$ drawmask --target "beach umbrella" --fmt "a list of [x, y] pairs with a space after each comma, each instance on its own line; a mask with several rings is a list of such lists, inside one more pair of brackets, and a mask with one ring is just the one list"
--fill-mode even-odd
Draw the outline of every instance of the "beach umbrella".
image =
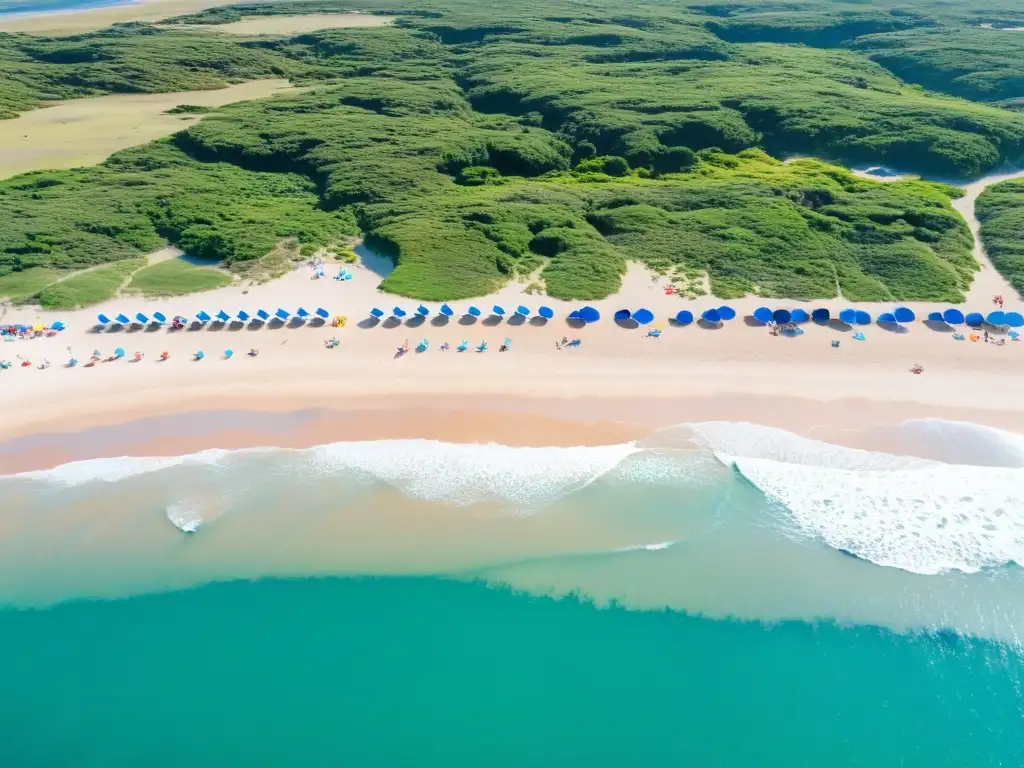
[[856, 315], [856, 321], [858, 325], [869, 325], [871, 322], [871, 316], [868, 312], [861, 310], [857, 310]]
[[279, 308], [275, 313], [276, 318], [283, 320], [287, 320], [291, 314], [289, 312], [281, 308]]
[[136, 314], [135, 318], [140, 324], [145, 325], [149, 323], [149, 318], [145, 315], [140, 312]]
[[310, 312], [301, 307], [297, 310], [296, 315], [300, 318], [306, 318], [310, 316]]
[[430, 314], [430, 310], [422, 304], [417, 307], [416, 313], [424, 317], [428, 316]]
[[471, 305], [467, 310], [467, 314], [473, 317], [478, 317], [482, 314], [480, 309], [475, 306]]
[[995, 326], [1002, 326], [1006, 324], [1006, 314], [1002, 311], [993, 311], [987, 316], [986, 321], [989, 324]]
[[237, 312], [237, 319], [244, 323], [250, 320], [250, 316], [245, 310]]
[[984, 321], [984, 317], [979, 312], [974, 312], [966, 315], [965, 322], [968, 326], [975, 327], [980, 327]]
[[452, 317], [454, 314], [454, 312], [450, 306], [446, 303], [440, 307], [439, 313], [444, 316], [448, 317]]
[[722, 322], [721, 317], [717, 309], [708, 309], [703, 312], [701, 318], [703, 321], [714, 324], [719, 324]]
[[492, 307], [492, 314], [499, 316], [505, 316], [505, 309], [497, 304]]
[[632, 319], [636, 321], [639, 325], [644, 325], [648, 324], [654, 320], [654, 314], [649, 310], [645, 308], [641, 308], [632, 314]]
[[830, 311], [826, 308], [817, 308], [812, 311], [811, 316], [812, 320], [817, 323], [827, 323], [830, 319]]
[[375, 307], [370, 310], [370, 316], [376, 318], [381, 318], [384, 314], [383, 310]]
[[259, 319], [265, 322], [269, 320], [270, 316], [268, 312], [262, 309], [259, 309], [256, 314]]
[[231, 349], [226, 349], [224, 352], [224, 356], [226, 359], [230, 359], [233, 355], [233, 350]]
[[595, 308], [591, 306], [586, 306], [579, 310], [579, 318], [586, 323], [593, 323], [599, 321], [600, 317], [599, 311]]
[[896, 319], [893, 313], [881, 313], [877, 319], [879, 323], [883, 323], [896, 324]]
[[202, 360], [205, 356], [204, 352], [200, 350], [196, 352], [194, 356], [196, 360]]
[[125, 352], [123, 348], [118, 347], [114, 350], [114, 354], [116, 358], [121, 358], [125, 356]]
[[538, 315], [545, 319], [552, 319], [554, 315], [553, 310], [546, 306], [541, 306], [538, 310]]
[[567, 317], [568, 320], [581, 320], [579, 310], [572, 310]]
[[519, 305], [515, 310], [515, 314], [525, 317], [529, 317], [531, 312], [528, 308], [523, 305]]
[[210, 315], [204, 311], [197, 312], [196, 318], [202, 323], [207, 323], [212, 319]]
[[110, 324], [110, 319], [104, 314], [98, 314], [97, 318], [99, 322], [104, 325]]
[[406, 316], [406, 311], [396, 305], [392, 310], [392, 316], [397, 318], [401, 318]]
[[632, 314], [629, 310], [625, 309], [621, 309], [614, 313], [614, 320], [617, 322], [626, 321], [631, 320]]
[[129, 318], [122, 313], [117, 315], [115, 319], [119, 324], [126, 325], [130, 323]]
[[847, 308], [840, 311], [839, 316], [840, 321], [849, 325], [853, 325], [857, 323], [857, 311], [851, 308]]
[[167, 322], [167, 319], [165, 315], [159, 312], [155, 312], [153, 315], [153, 320], [159, 324], [163, 324]]
[[916, 318], [915, 313], [909, 308], [901, 305], [894, 310], [893, 314], [897, 323], [908, 323], [913, 322]]
[[965, 316], [959, 309], [951, 308], [944, 311], [941, 316], [943, 321], [950, 325], [959, 325], [965, 323]]
[[314, 313], [319, 317], [325, 319], [329, 318], [329, 313], [326, 309], [322, 308], [317, 308]]
[[681, 325], [688, 325], [692, 323], [694, 319], [692, 312], [685, 310], [681, 310], [676, 314], [675, 319], [676, 322]]
[[792, 316], [789, 310], [783, 309], [778, 309], [773, 312], [773, 322], [780, 324], [785, 324], [791, 322]]
[[803, 308], [797, 308], [791, 311], [791, 322], [796, 323], [804, 323], [810, 321], [810, 316]]
[[1012, 328], [1017, 328], [1024, 327], [1024, 317], [1021, 313], [1015, 312], [1008, 312], [1006, 315], [1006, 325]]
[[220, 310], [215, 317], [222, 322], [228, 322], [231, 318], [224, 310]]
[[65, 329], [66, 327], [64, 323], [60, 321], [56, 321], [50, 325], [51, 330], [61, 331]]
[[927, 322], [945, 322], [943, 316], [941, 312], [936, 311], [934, 312], [930, 312], [927, 317]]
[[731, 307], [727, 305], [724, 305], [719, 307], [717, 311], [720, 317], [723, 321], [726, 321], [734, 319], [736, 315], [736, 311]]
[[767, 324], [773, 321], [773, 313], [771, 309], [767, 307], [760, 307], [755, 309], [752, 315], [755, 319], [764, 324]]

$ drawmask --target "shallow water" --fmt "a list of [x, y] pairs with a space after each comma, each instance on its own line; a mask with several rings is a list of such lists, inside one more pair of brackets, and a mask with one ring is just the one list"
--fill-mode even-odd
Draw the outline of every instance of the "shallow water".
[[[1024, 438], [972, 425], [924, 419], [902, 426], [903, 440], [929, 442], [932, 461], [849, 449], [747, 424], [709, 423], [666, 428], [643, 442], [594, 448], [517, 448], [411, 440], [332, 444], [304, 450], [209, 451], [185, 457], [96, 460], [0, 479], [0, 604], [0, 648], [7, 663], [0, 716], [18, 736], [0, 742], [15, 764], [55, 764], [81, 749], [85, 765], [180, 764], [183, 757], [280, 765], [290, 753], [305, 764], [478, 764], [616, 764], [689, 759], [701, 764], [820, 765], [1018, 765], [1023, 743], [1020, 640], [1024, 618]], [[101, 725], [112, 717], [130, 737], [107, 738]]]

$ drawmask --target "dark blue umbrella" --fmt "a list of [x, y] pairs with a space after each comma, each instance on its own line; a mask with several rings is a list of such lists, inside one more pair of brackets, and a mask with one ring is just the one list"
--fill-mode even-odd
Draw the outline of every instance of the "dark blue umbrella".
[[248, 321], [250, 317], [248, 313], [244, 311], [239, 311], [237, 314], [237, 319], [244, 323]]
[[473, 317], [479, 317], [482, 311], [475, 306], [470, 306], [467, 311], [467, 315], [468, 314]]
[[162, 324], [166, 323], [167, 319], [165, 315], [159, 312], [155, 312], [153, 315], [153, 319], [157, 322]]
[[812, 320], [817, 323], [827, 323], [830, 319], [830, 311], [826, 308], [817, 308], [812, 311], [811, 316]]
[[632, 313], [627, 309], [622, 309], [614, 312], [614, 320], [618, 322], [623, 321], [628, 321], [632, 317]]
[[993, 311], [987, 316], [986, 321], [989, 324], [995, 326], [1001, 326], [1006, 324], [1006, 314], [1002, 311]]
[[130, 319], [123, 314], [118, 314], [116, 318], [115, 318], [117, 322], [123, 325], [130, 324]]
[[528, 308], [523, 305], [519, 305], [516, 309], [515, 314], [525, 317], [529, 317], [531, 312]]
[[1006, 325], [1012, 328], [1024, 327], [1024, 317], [1021, 313], [1015, 312], [1008, 312], [1006, 315]]
[[872, 320], [871, 316], [868, 312], [861, 310], [857, 310], [856, 315], [856, 321], [858, 325], [869, 325]]
[[780, 324], [785, 324], [790, 322], [792, 318], [790, 311], [783, 309], [778, 309], [773, 312], [773, 322]]
[[910, 309], [901, 305], [895, 309], [893, 313], [896, 323], [909, 323], [914, 321], [916, 317], [914, 312]]
[[375, 307], [370, 310], [370, 316], [378, 319], [384, 316], [384, 311]]
[[959, 310], [954, 308], [946, 309], [942, 314], [942, 318], [948, 325], [958, 325], [966, 323], [964, 313]]
[[204, 311], [199, 311], [196, 316], [197, 320], [198, 320], [202, 323], [207, 323], [212, 319], [210, 315]]
[[593, 323], [599, 321], [600, 317], [599, 311], [595, 308], [591, 306], [586, 306], [579, 310], [579, 318], [586, 323]]
[[572, 310], [567, 317], [568, 320], [581, 320], [580, 315], [578, 310]]
[[722, 319], [718, 310], [716, 309], [709, 309], [704, 311], [701, 316], [701, 319], [705, 321], [716, 325], [721, 323]]
[[504, 308], [498, 305], [494, 305], [492, 308], [492, 314], [499, 316], [504, 316], [506, 312]]
[[275, 315], [278, 319], [285, 320], [289, 319], [290, 313], [280, 307], [275, 313]]
[[984, 318], [981, 313], [975, 312], [966, 315], [965, 322], [968, 326], [975, 327], [980, 327], [984, 322]]
[[723, 305], [718, 308], [717, 312], [722, 320], [726, 321], [734, 319], [736, 315], [736, 311], [731, 307], [727, 305]]
[[256, 313], [258, 318], [265, 322], [269, 320], [270, 316], [268, 312], [260, 308]]
[[140, 312], [136, 314], [136, 320], [140, 323], [144, 325], [148, 324], [149, 318], [145, 315]]
[[840, 321], [849, 325], [853, 325], [857, 323], [857, 311], [851, 308], [847, 308], [840, 311], [839, 316]]
[[329, 313], [326, 309], [322, 308], [318, 308], [315, 312], [316, 315], [321, 318], [326, 319], [329, 317]]
[[879, 323], [883, 323], [896, 324], [896, 319], [894, 313], [883, 313], [879, 315], [878, 320]]
[[936, 311], [929, 313], [927, 318], [928, 322], [945, 322], [943, 316], [941, 312]]
[[641, 308], [632, 314], [632, 319], [636, 321], [638, 324], [645, 325], [653, 321], [655, 317], [651, 311], [645, 308]]
[[760, 307], [755, 309], [752, 316], [761, 323], [766, 324], [773, 322], [773, 313], [771, 309], [767, 307]]
[[428, 308], [421, 304], [417, 309], [416, 313], [424, 317], [429, 316], [430, 312]]
[[104, 314], [98, 314], [97, 317], [99, 323], [106, 325], [111, 323], [110, 319]]
[[397, 318], [401, 318], [406, 316], [406, 311], [396, 305], [392, 310], [392, 316]]
[[798, 323], [804, 323], [810, 321], [810, 316], [803, 308], [796, 308], [791, 313], [791, 322]]
[[552, 319], [554, 315], [553, 310], [546, 306], [541, 306], [538, 310], [538, 315], [545, 319]]
[[310, 315], [308, 311], [301, 307], [296, 312], [297, 316], [304, 319]]
[[221, 322], [226, 322], [230, 320], [230, 316], [223, 310], [220, 310], [216, 316]]
[[692, 323], [694, 319], [692, 312], [685, 310], [681, 310], [676, 314], [675, 319], [676, 322], [681, 325], [687, 325]]
[[444, 316], [448, 317], [452, 317], [454, 314], [454, 312], [449, 305], [445, 303], [440, 308], [439, 313]]

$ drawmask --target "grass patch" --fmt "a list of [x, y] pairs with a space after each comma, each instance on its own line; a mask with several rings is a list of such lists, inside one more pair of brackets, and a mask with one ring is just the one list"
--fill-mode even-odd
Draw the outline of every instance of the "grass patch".
[[145, 267], [134, 273], [125, 291], [149, 296], [174, 296], [210, 290], [226, 286], [232, 282], [231, 276], [214, 268], [195, 265], [181, 258], [175, 258]]
[[42, 267], [37, 267], [21, 271], [11, 272], [0, 277], [0, 298], [6, 298], [14, 304], [24, 303], [36, 296], [42, 289], [54, 282], [61, 276], [59, 271]]
[[1011, 180], [987, 188], [976, 201], [976, 214], [980, 223], [980, 235], [987, 252], [996, 269], [1006, 278], [1018, 293], [1024, 294], [1024, 180]]
[[127, 280], [146, 263], [144, 259], [130, 259], [86, 271], [50, 285], [40, 291], [39, 296], [40, 303], [45, 310], [69, 310], [88, 306], [108, 300], [116, 296]]

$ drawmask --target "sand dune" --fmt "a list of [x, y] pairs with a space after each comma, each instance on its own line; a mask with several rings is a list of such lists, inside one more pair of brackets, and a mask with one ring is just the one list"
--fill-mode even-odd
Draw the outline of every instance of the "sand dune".
[[260, 16], [244, 17], [241, 21], [220, 25], [202, 25], [201, 28], [232, 34], [249, 36], [272, 35], [288, 36], [328, 28], [377, 27], [389, 24], [394, 21], [394, 17], [352, 13], [325, 13], [290, 16]]

